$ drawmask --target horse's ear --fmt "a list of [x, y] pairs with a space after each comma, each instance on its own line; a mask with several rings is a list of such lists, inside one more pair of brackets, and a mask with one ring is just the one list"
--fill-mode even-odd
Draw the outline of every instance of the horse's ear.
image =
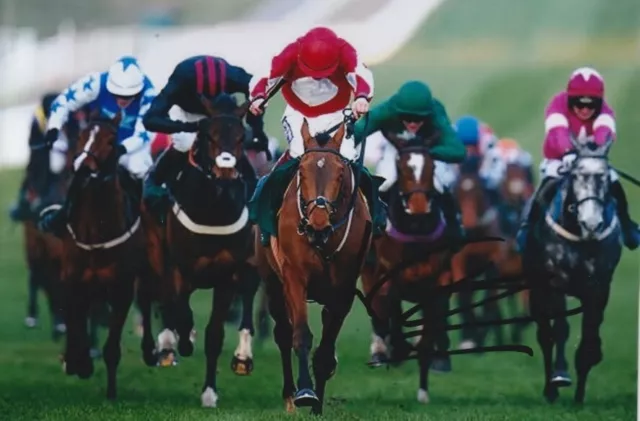
[[250, 103], [251, 102], [247, 101], [241, 105], [234, 110], [234, 115], [241, 119], [246, 115], [248, 111], [250, 106]]
[[330, 141], [331, 145], [337, 150], [340, 151], [341, 146], [343, 142], [346, 129], [346, 128], [345, 124], [341, 124], [336, 132]]
[[316, 146], [316, 142], [314, 137], [310, 134], [308, 122], [306, 118], [303, 118], [303, 123], [301, 127], [301, 133], [305, 149], [305, 150]]
[[216, 111], [210, 100], [205, 96], [201, 94], [199, 97], [200, 101], [209, 117], [215, 116], [216, 112]]

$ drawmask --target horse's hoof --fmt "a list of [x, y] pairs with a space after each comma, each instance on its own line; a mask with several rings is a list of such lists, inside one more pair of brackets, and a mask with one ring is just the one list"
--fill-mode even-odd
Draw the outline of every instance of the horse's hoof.
[[459, 350], [465, 350], [472, 349], [477, 347], [477, 345], [475, 342], [475, 341], [468, 339], [461, 341], [458, 347]]
[[154, 352], [156, 351], [148, 352], [143, 351], [143, 360], [146, 365], [150, 367], [154, 367], [158, 365], [158, 355]]
[[379, 352], [377, 352], [372, 355], [368, 363], [369, 367], [373, 368], [377, 368], [382, 366], [384, 365], [387, 358], [386, 354]]
[[303, 407], [310, 407], [318, 404], [319, 400], [317, 396], [313, 390], [309, 389], [303, 389], [296, 392], [293, 401], [296, 407], [300, 408]]
[[157, 366], [162, 367], [170, 367], [178, 365], [178, 360], [175, 351], [171, 350], [161, 350], [157, 357]]
[[202, 407], [211, 408], [216, 408], [219, 397], [217, 394], [211, 387], [207, 387], [203, 392], [201, 396], [201, 401]]
[[295, 411], [295, 406], [293, 397], [289, 397], [285, 398], [285, 409], [287, 413], [294, 413]]
[[438, 373], [448, 373], [452, 371], [451, 361], [450, 358], [433, 358], [432, 362], [430, 367], [431, 371]]
[[430, 402], [430, 398], [428, 393], [429, 392], [423, 389], [419, 389], [417, 395], [417, 401], [420, 403], [427, 404]]
[[25, 318], [24, 323], [27, 328], [31, 329], [36, 327], [38, 323], [37, 318], [29, 316]]
[[237, 375], [242, 376], [247, 376], [251, 374], [253, 370], [253, 361], [250, 357], [245, 360], [240, 360], [238, 357], [234, 356], [231, 362], [231, 368], [233, 372]]
[[190, 339], [186, 341], [180, 340], [178, 343], [178, 352], [179, 352], [181, 356], [188, 357], [192, 355], [194, 351], [194, 347], [193, 342], [192, 343]]
[[568, 372], [563, 370], [556, 370], [552, 375], [551, 380], [550, 378], [550, 383], [556, 387], [568, 387], [572, 385], [572, 381]]
[[89, 358], [85, 359], [87, 360], [81, 363], [76, 371], [76, 374], [78, 378], [83, 379], [88, 379], [92, 376], [94, 372], [94, 368], [93, 361]]
[[544, 396], [548, 403], [552, 404], [553, 403], [557, 400], [559, 396], [559, 392], [557, 388], [554, 386], [550, 386], [550, 388], [544, 390]]

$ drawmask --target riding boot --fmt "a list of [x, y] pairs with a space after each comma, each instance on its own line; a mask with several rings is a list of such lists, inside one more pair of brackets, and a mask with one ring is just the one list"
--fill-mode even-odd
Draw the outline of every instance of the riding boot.
[[384, 180], [380, 177], [374, 177], [366, 167], [361, 169], [360, 176], [360, 183], [359, 187], [367, 199], [372, 220], [372, 234], [373, 238], [378, 238], [385, 232], [387, 217], [386, 209], [387, 205], [382, 199], [379, 191], [379, 187]]
[[629, 214], [627, 198], [620, 181], [614, 181], [611, 186], [611, 192], [616, 202], [617, 208], [617, 212], [621, 225], [623, 237], [623, 241], [626, 247], [631, 250], [635, 250], [640, 244], [640, 230], [637, 224], [631, 218]]
[[459, 251], [462, 247], [466, 238], [466, 233], [461, 220], [461, 213], [454, 197], [450, 192], [446, 191], [440, 195], [443, 214], [449, 235], [449, 239], [452, 245], [452, 250], [455, 252]]
[[50, 233], [59, 238], [61, 238], [64, 232], [68, 214], [71, 206], [71, 202], [78, 193], [82, 182], [84, 178], [82, 174], [76, 173], [73, 177], [64, 202], [61, 207], [52, 206], [45, 209], [41, 214], [38, 223], [38, 229], [44, 232]]
[[25, 178], [19, 190], [17, 202], [10, 208], [9, 212], [9, 216], [11, 220], [15, 222], [19, 222], [27, 220], [29, 216], [30, 212], [31, 206], [27, 198], [27, 194], [28, 190], [26, 178]]
[[186, 164], [188, 156], [186, 152], [177, 151], [174, 147], [169, 147], [163, 151], [147, 176], [144, 181], [143, 190], [143, 200], [146, 206], [154, 215], [159, 216], [166, 211], [165, 206], [169, 203], [168, 192], [163, 186], [164, 183], [170, 188], [172, 183]]
[[534, 193], [532, 197], [528, 202], [524, 210], [520, 227], [516, 235], [516, 244], [519, 252], [523, 253], [529, 242], [529, 227], [538, 220], [541, 212], [546, 207], [553, 197], [554, 190], [553, 185], [558, 183], [558, 179], [551, 177], [547, 177], [542, 180], [538, 188]]

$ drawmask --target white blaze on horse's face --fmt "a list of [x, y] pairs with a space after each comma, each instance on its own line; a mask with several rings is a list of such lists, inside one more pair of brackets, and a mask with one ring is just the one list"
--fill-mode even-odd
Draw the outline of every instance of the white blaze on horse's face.
[[582, 228], [590, 234], [595, 234], [601, 229], [604, 222], [604, 210], [603, 206], [608, 188], [609, 167], [605, 159], [593, 157], [584, 157], [579, 159], [573, 173], [573, 189], [577, 204], [577, 218]]
[[95, 138], [99, 130], [99, 126], [95, 125], [92, 129], [90, 133], [89, 137], [83, 149], [83, 152], [75, 159], [74, 164], [74, 170], [77, 171], [82, 165], [86, 159], [88, 157], [94, 142], [95, 142]]
[[414, 176], [416, 182], [420, 182], [425, 162], [425, 158], [422, 154], [416, 153], [411, 153], [408, 162], [407, 160], [407, 165], [412, 169]]
[[233, 168], [236, 166], [237, 161], [236, 159], [231, 153], [227, 152], [221, 152], [215, 159], [215, 161], [216, 165], [220, 168], [228, 169]]

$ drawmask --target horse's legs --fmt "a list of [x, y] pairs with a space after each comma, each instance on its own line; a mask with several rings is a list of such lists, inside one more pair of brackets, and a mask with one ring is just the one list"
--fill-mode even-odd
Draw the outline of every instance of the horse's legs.
[[72, 375], [76, 375], [80, 378], [85, 379], [91, 377], [94, 369], [92, 360], [90, 357], [90, 339], [87, 331], [90, 306], [90, 297], [87, 290], [84, 286], [69, 282], [65, 287], [65, 298], [64, 307], [67, 326], [65, 361], [67, 374]]
[[239, 329], [239, 342], [232, 359], [231, 366], [235, 374], [240, 375], [250, 375], [253, 369], [252, 338], [254, 336], [253, 311], [253, 307], [255, 296], [260, 284], [260, 278], [255, 268], [251, 267], [247, 267], [240, 273], [240, 295], [242, 299], [242, 317]]
[[600, 327], [604, 319], [604, 313], [609, 297], [609, 290], [607, 287], [606, 291], [600, 290], [589, 291], [586, 296], [582, 298], [583, 313], [582, 318], [582, 331], [581, 340], [575, 355], [575, 365], [577, 373], [577, 384], [574, 399], [576, 403], [583, 403], [585, 397], [587, 377], [591, 369], [601, 361], [603, 356], [602, 351], [600, 333]]
[[[434, 357], [435, 346], [436, 340], [446, 333], [446, 314], [450, 297], [449, 294], [435, 294], [422, 303], [422, 311], [424, 315], [424, 322], [422, 328], [422, 336], [417, 348], [419, 367], [420, 372], [419, 377], [419, 388], [417, 394], [417, 399], [419, 403], [429, 403], [430, 399], [428, 385], [429, 373]], [[445, 351], [440, 349], [437, 351]]]
[[115, 400], [117, 391], [116, 380], [117, 368], [121, 358], [121, 339], [122, 333], [133, 299], [133, 278], [130, 278], [125, 281], [115, 286], [108, 291], [108, 299], [111, 307], [111, 311], [109, 317], [109, 331], [107, 339], [103, 348], [103, 357], [107, 370], [107, 399]]
[[553, 346], [553, 334], [549, 315], [555, 310], [547, 301], [551, 294], [548, 289], [543, 290], [536, 288], [531, 291], [531, 313], [537, 325], [537, 339], [542, 351], [544, 363], [544, 383], [545, 385], [543, 394], [548, 402], [552, 403], [557, 399], [559, 395], [557, 386], [551, 383], [552, 367], [553, 360], [552, 356]]
[[175, 311], [176, 321], [176, 330], [178, 334], [178, 351], [181, 356], [187, 357], [192, 355], [194, 350], [194, 346], [190, 336], [194, 326], [193, 313], [190, 304], [190, 299], [191, 291], [181, 291], [177, 298]]
[[140, 275], [139, 280], [139, 285], [136, 297], [137, 305], [140, 311], [142, 318], [143, 333], [141, 341], [141, 348], [145, 364], [149, 366], [155, 366], [158, 361], [158, 357], [155, 351], [155, 345], [152, 333], [152, 304], [151, 277], [150, 273]]
[[[552, 376], [551, 382], [559, 387], [566, 387], [571, 385], [571, 379], [568, 372], [568, 365], [565, 354], [565, 348], [569, 335], [569, 324], [566, 316], [562, 316], [555, 319], [553, 323], [553, 332], [556, 355], [555, 358], [554, 370]], [[557, 301], [554, 306], [558, 311], [563, 313], [566, 312], [567, 307], [566, 298], [562, 295], [558, 294], [553, 298]]]
[[25, 324], [28, 328], [32, 328], [37, 325], [38, 311], [37, 293], [42, 279], [40, 271], [36, 267], [30, 267], [36, 265], [30, 265], [29, 269], [28, 284], [28, 295], [27, 316], [25, 320]]
[[59, 279], [53, 277], [53, 273], [59, 273], [59, 268], [55, 271], [46, 272], [49, 274], [43, 280], [42, 285], [47, 298], [50, 313], [52, 320], [52, 339], [56, 342], [66, 333], [66, 326], [64, 322], [62, 311], [61, 292], [60, 282]]
[[351, 309], [355, 297], [353, 294], [343, 293], [340, 297], [349, 297], [351, 298], [339, 300], [340, 302], [329, 307], [325, 306], [322, 311], [322, 317], [323, 331], [320, 343], [314, 354], [312, 363], [316, 385], [316, 390], [318, 401], [311, 410], [315, 414], [322, 414], [326, 383], [334, 375], [338, 363], [336, 355], [336, 341], [345, 319]]
[[313, 336], [308, 325], [308, 310], [306, 300], [306, 292], [305, 288], [308, 282], [298, 277], [305, 273], [304, 269], [296, 270], [292, 270], [292, 268], [285, 266], [283, 269], [283, 281], [285, 300], [289, 316], [292, 323], [293, 333], [293, 348], [298, 359], [299, 366], [298, 373], [298, 390], [295, 396], [294, 403], [297, 407], [314, 406], [318, 401], [316, 394], [313, 390], [313, 384], [309, 368], [309, 356], [312, 346]]
[[258, 324], [257, 331], [257, 344], [261, 345], [265, 339], [269, 336], [270, 322], [269, 312], [268, 305], [268, 299], [266, 293], [266, 289], [259, 289], [259, 305], [257, 317]]
[[[212, 308], [206, 329], [205, 338], [206, 375], [204, 384], [202, 388], [201, 401], [203, 407], [215, 408], [217, 404], [218, 398], [216, 381], [217, 373], [217, 365], [224, 341], [224, 326], [228, 311], [234, 298], [234, 291], [229, 282], [225, 282], [213, 292]], [[183, 341], [181, 333], [180, 335], [180, 343]], [[190, 342], [187, 337], [187, 342]]]
[[[372, 342], [370, 348], [370, 361], [371, 367], [378, 367], [389, 358], [389, 351], [385, 342], [391, 331], [390, 320], [390, 313], [388, 292], [390, 283], [385, 283], [378, 290], [371, 299], [371, 308], [373, 315], [371, 315], [372, 331], [373, 329]], [[368, 298], [370, 294], [369, 290], [365, 292]]]
[[292, 363], [293, 330], [288, 316], [287, 311], [282, 284], [275, 274], [271, 273], [266, 280], [266, 286], [265, 290], [268, 301], [268, 309], [275, 323], [273, 331], [275, 341], [280, 351], [283, 374], [283, 382], [282, 397], [285, 402], [285, 407], [288, 413], [294, 410], [293, 396], [296, 390], [294, 383]]
[[[460, 342], [458, 348], [461, 349], [468, 349], [478, 347], [478, 338], [480, 328], [474, 326], [478, 320], [474, 308], [469, 308], [473, 303], [473, 290], [470, 288], [463, 287], [457, 294], [458, 307], [464, 309], [459, 312], [462, 324], [464, 325], [460, 331]], [[468, 283], [472, 283], [474, 281], [467, 281]]]
[[446, 314], [450, 309], [451, 294], [447, 294], [443, 299], [442, 305], [443, 317], [441, 329], [436, 333], [435, 340], [435, 347], [437, 351], [432, 360], [431, 369], [435, 372], [441, 372], [446, 373], [451, 371], [451, 361], [450, 356], [446, 353], [450, 348], [450, 338], [446, 329], [448, 318]]

